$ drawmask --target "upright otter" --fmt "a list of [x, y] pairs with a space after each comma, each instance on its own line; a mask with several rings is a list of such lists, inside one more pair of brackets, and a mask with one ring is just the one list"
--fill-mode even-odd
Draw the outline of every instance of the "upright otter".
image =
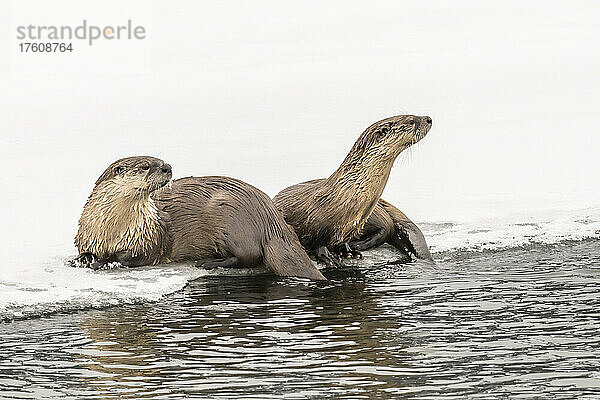
[[427, 116], [402, 115], [388, 118], [377, 122], [368, 127], [360, 136], [340, 166], [329, 178], [310, 181], [288, 187], [275, 196], [274, 201], [286, 220], [295, 230], [303, 246], [319, 260], [329, 265], [339, 265], [339, 257], [334, 256], [330, 250], [345, 256], [361, 257], [359, 252], [350, 248], [349, 242], [359, 237], [365, 223], [378, 202], [387, 182], [394, 161], [401, 152], [423, 138], [431, 128], [432, 120]]
[[171, 167], [160, 159], [146, 156], [123, 158], [111, 164], [98, 179], [84, 207], [75, 241], [80, 254], [79, 261], [97, 266], [114, 260], [128, 266], [149, 265], [172, 262], [195, 261], [197, 265], [207, 268], [222, 267], [252, 267], [263, 264], [279, 276], [292, 276], [320, 280], [325, 279], [302, 248], [295, 233], [285, 222], [268, 196], [249, 184], [229, 177], [191, 177], [179, 179], [166, 186], [172, 177]]

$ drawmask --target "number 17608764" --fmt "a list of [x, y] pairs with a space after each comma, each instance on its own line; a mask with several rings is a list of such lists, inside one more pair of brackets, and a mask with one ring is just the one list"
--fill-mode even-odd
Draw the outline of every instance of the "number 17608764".
[[73, 52], [72, 43], [61, 43], [57, 42], [39, 43], [34, 43], [24, 42], [19, 44], [21, 52], [45, 52], [49, 53], [54, 52]]

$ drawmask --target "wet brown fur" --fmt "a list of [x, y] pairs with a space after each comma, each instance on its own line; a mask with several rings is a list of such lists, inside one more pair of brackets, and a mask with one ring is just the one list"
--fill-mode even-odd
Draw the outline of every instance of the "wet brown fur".
[[265, 265], [279, 276], [294, 276], [320, 280], [325, 279], [302, 248], [295, 234], [275, 208], [272, 201], [266, 194], [250, 185], [233, 178], [215, 176], [211, 177], [192, 177], [175, 180], [171, 188], [165, 187], [156, 192], [154, 197], [160, 209], [167, 213], [171, 219], [170, 231], [173, 237], [173, 247], [169, 259], [175, 261], [236, 257], [242, 265], [251, 266]]
[[[79, 221], [79, 228], [74, 242], [81, 254], [89, 254], [100, 260], [117, 261], [115, 256], [126, 251], [141, 264], [154, 264], [165, 261], [164, 256], [169, 253], [172, 241], [168, 231], [168, 216], [159, 210], [151, 195], [153, 191], [168, 183], [171, 177], [170, 167], [161, 160], [152, 157], [138, 156], [118, 160], [111, 164], [96, 181], [94, 188], [87, 201]], [[163, 167], [169, 171], [165, 173], [161, 172]]]
[[396, 158], [401, 152], [424, 137], [431, 126], [431, 118], [406, 115], [388, 118], [374, 123], [362, 133], [340, 166], [329, 178], [310, 181], [288, 187], [275, 196], [274, 201], [286, 220], [295, 230], [301, 242], [311, 252], [321, 246], [335, 246], [359, 237], [364, 225], [377, 203], [386, 185], [391, 169]]
[[[325, 279], [302, 248], [295, 233], [285, 222], [268, 196], [251, 185], [235, 179], [226, 177], [192, 177], [175, 180], [171, 185], [165, 186], [171, 177], [170, 167], [161, 160], [151, 157], [131, 157], [116, 161], [100, 176], [84, 208], [75, 242], [80, 254], [90, 254], [104, 262], [119, 261], [126, 265], [141, 265], [209, 259], [221, 259], [235, 257], [239, 266], [253, 267], [263, 264], [278, 275], [302, 277], [317, 280]], [[159, 172], [167, 166], [168, 173]], [[141, 168], [149, 165], [147, 172]]]

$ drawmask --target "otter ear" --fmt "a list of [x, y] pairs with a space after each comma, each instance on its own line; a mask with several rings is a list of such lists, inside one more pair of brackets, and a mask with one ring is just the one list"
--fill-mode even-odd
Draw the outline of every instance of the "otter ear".
[[124, 166], [116, 166], [114, 169], [115, 174], [116, 174], [120, 175], [124, 173], [126, 169]]

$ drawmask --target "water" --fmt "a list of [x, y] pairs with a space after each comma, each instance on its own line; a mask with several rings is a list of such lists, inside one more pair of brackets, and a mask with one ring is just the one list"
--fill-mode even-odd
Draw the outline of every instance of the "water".
[[421, 263], [394, 265], [392, 250], [384, 248], [368, 253], [366, 261], [358, 267], [326, 272], [332, 283], [325, 284], [276, 279], [268, 275], [200, 277], [181, 290], [156, 301], [28, 319], [0, 325], [0, 391], [4, 398], [178, 398], [184, 395], [212, 398], [375, 398], [427, 398], [477, 396], [481, 398], [499, 397], [578, 398], [600, 394], [600, 239], [587, 239], [490, 251], [438, 253], [437, 267]]

